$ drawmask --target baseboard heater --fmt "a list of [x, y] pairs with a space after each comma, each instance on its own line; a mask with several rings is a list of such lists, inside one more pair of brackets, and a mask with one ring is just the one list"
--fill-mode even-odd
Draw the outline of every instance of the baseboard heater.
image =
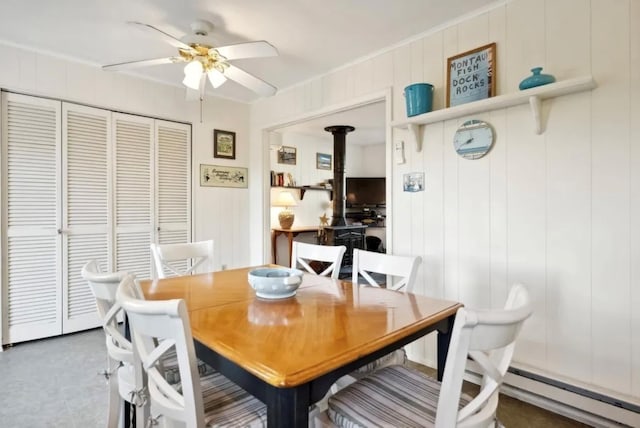
[[515, 398], [595, 427], [618, 427], [623, 426], [640, 427], [640, 406], [636, 404], [625, 401], [541, 375], [517, 368], [511, 367], [506, 376], [501, 392]]

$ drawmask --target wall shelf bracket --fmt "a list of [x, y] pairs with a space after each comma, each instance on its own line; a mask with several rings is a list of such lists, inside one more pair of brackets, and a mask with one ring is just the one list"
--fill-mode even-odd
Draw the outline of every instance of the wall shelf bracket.
[[534, 123], [534, 130], [537, 135], [540, 135], [543, 131], [542, 117], [541, 106], [541, 100], [539, 96], [529, 96], [529, 102], [531, 109], [532, 114]]
[[411, 141], [415, 144], [417, 153], [421, 152], [423, 140], [421, 135], [423, 126], [419, 124], [412, 123], [408, 125], [408, 129], [411, 137]]

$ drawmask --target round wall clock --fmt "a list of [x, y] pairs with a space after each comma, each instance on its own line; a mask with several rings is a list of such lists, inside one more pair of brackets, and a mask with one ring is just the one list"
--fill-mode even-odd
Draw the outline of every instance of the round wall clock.
[[456, 130], [453, 143], [457, 154], [466, 159], [479, 159], [489, 152], [494, 142], [494, 134], [491, 125], [484, 121], [478, 120], [470, 120], [465, 122]]

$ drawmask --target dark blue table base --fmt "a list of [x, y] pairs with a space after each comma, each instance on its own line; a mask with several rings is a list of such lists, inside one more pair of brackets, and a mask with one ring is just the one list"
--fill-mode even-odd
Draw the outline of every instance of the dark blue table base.
[[223, 374], [229, 379], [266, 404], [267, 408], [268, 427], [308, 427], [309, 406], [323, 398], [336, 380], [360, 367], [410, 343], [434, 331], [438, 331], [437, 347], [438, 357], [437, 378], [441, 381], [444, 371], [445, 363], [451, 338], [451, 332], [455, 318], [455, 314], [435, 324], [420, 330], [404, 338], [373, 353], [323, 375], [304, 384], [290, 388], [279, 388], [269, 384], [194, 339], [196, 353], [199, 358]]

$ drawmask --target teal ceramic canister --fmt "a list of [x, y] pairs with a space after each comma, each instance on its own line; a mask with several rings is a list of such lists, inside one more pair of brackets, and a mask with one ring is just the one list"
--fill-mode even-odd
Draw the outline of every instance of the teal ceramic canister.
[[433, 94], [434, 86], [428, 83], [415, 83], [406, 87], [404, 93], [406, 101], [406, 106], [407, 116], [410, 117], [429, 112], [432, 110]]
[[535, 87], [552, 83], [556, 81], [555, 76], [548, 74], [541, 74], [542, 67], [536, 67], [531, 69], [533, 75], [530, 76], [521, 81], [519, 85], [519, 89], [522, 90], [529, 89]]

